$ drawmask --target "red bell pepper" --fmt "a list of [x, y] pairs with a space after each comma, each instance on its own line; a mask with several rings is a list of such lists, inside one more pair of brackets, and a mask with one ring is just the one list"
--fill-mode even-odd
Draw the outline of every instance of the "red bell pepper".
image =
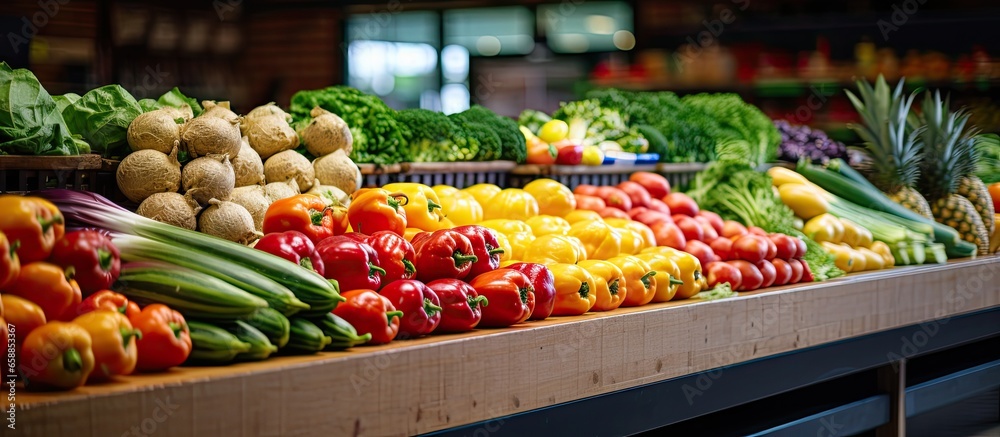
[[506, 268], [518, 271], [526, 275], [531, 282], [533, 288], [534, 298], [534, 307], [528, 320], [542, 320], [550, 316], [554, 308], [556, 292], [554, 282], [554, 276], [550, 270], [545, 266], [541, 264], [531, 263], [515, 263], [504, 268]]
[[470, 282], [480, 296], [485, 296], [490, 304], [482, 309], [482, 318], [478, 326], [500, 328], [523, 322], [528, 319], [534, 309], [535, 299], [530, 279], [521, 272], [510, 269], [498, 269], [478, 276]]
[[472, 244], [473, 253], [478, 259], [473, 263], [468, 274], [469, 277], [474, 277], [486, 272], [499, 268], [500, 259], [504, 251], [500, 246], [496, 235], [493, 230], [482, 226], [474, 225], [454, 227], [452, 230], [466, 236]]
[[326, 238], [346, 232], [346, 214], [341, 218], [335, 216], [335, 208], [327, 206], [320, 197], [307, 194], [303, 194], [275, 201], [269, 206], [265, 214], [262, 228], [264, 235], [292, 230], [303, 232], [313, 243], [317, 243]]
[[9, 242], [4, 233], [0, 231], [0, 290], [4, 289], [4, 287], [14, 282], [20, 274], [20, 262], [17, 254], [18, 242]]
[[357, 241], [351, 237], [337, 236], [325, 239], [317, 247], [317, 252], [322, 259], [325, 267], [325, 278], [337, 280], [340, 288], [344, 290], [363, 289], [379, 290], [381, 283], [381, 277], [387, 272], [379, 266], [379, 256], [369, 244]]
[[426, 237], [418, 240], [414, 243], [415, 255], [416, 278], [424, 282], [445, 278], [463, 279], [467, 277], [473, 263], [479, 259], [473, 253], [472, 244], [468, 238], [461, 234], [452, 230], [439, 230]]
[[483, 307], [488, 305], [488, 299], [484, 296], [479, 296], [475, 288], [462, 280], [454, 279], [438, 279], [426, 285], [437, 294], [441, 304], [441, 320], [434, 332], [438, 333], [465, 332], [474, 329], [481, 320]]
[[312, 270], [321, 275], [325, 275], [325, 265], [315, 246], [314, 242], [306, 235], [298, 231], [289, 231], [267, 234], [258, 241], [254, 248], [285, 259], [308, 270]]
[[415, 262], [415, 252], [413, 246], [403, 237], [391, 231], [378, 231], [367, 238], [367, 243], [372, 246], [378, 255], [379, 261], [379, 266], [385, 270], [385, 274], [382, 280], [383, 285], [402, 279], [412, 279], [416, 273]]
[[403, 206], [407, 205], [409, 200], [404, 193], [393, 193], [384, 189], [377, 188], [361, 190], [353, 195], [353, 199], [348, 209], [348, 216], [350, 224], [355, 231], [372, 234], [378, 231], [391, 231], [399, 235], [403, 235], [407, 226], [407, 219], [405, 210]]
[[183, 316], [178, 312], [162, 304], [149, 304], [138, 314], [128, 316], [134, 328], [142, 332], [142, 336], [136, 342], [138, 352], [137, 369], [145, 371], [159, 371], [180, 365], [187, 359], [191, 351], [192, 345], [189, 329]]
[[556, 160], [556, 164], [561, 165], [581, 165], [584, 147], [580, 145], [567, 145], [559, 148]]
[[400, 338], [412, 338], [430, 334], [440, 323], [442, 315], [442, 309], [439, 298], [434, 291], [423, 283], [415, 280], [399, 280], [391, 283], [378, 292], [389, 300], [395, 308], [402, 311], [404, 315], [401, 319], [399, 331]]
[[348, 237], [360, 242], [367, 243], [368, 241], [369, 235], [359, 232], [349, 232], [342, 235], [343, 236]]
[[110, 288], [120, 273], [121, 261], [119, 251], [108, 236], [98, 231], [92, 230], [83, 230], [66, 233], [64, 237], [55, 243], [49, 261], [64, 268], [72, 266], [75, 272], [74, 278], [79, 285], [83, 294], [88, 295], [97, 291]]
[[130, 319], [141, 312], [137, 303], [131, 301], [125, 296], [110, 290], [101, 290], [91, 295], [76, 306], [75, 314], [78, 315], [98, 310], [109, 310], [118, 312], [125, 315]]
[[371, 334], [371, 339], [367, 344], [379, 345], [391, 342], [396, 336], [400, 328], [400, 319], [403, 315], [403, 311], [398, 311], [387, 298], [378, 294], [374, 290], [359, 289], [347, 291], [340, 295], [346, 300], [338, 304], [333, 313], [347, 321], [354, 327], [359, 335]]

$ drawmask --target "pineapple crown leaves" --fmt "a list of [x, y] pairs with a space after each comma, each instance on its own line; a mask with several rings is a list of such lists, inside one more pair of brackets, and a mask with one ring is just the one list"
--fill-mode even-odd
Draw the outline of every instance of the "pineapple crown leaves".
[[921, 113], [912, 115], [908, 123], [912, 126], [921, 126], [922, 130], [918, 141], [922, 144], [924, 158], [921, 167], [920, 191], [930, 194], [930, 199], [938, 199], [955, 192], [962, 178], [975, 173], [979, 159], [974, 129], [966, 127], [970, 116], [966, 110], [951, 111], [949, 98], [942, 99], [940, 91], [926, 92], [921, 107]]
[[912, 187], [919, 179], [920, 165], [922, 158], [921, 145], [917, 140], [921, 133], [921, 128], [914, 128], [907, 123], [911, 108], [916, 96], [916, 92], [903, 97], [904, 80], [900, 80], [892, 91], [884, 77], [880, 75], [873, 86], [864, 79], [857, 81], [859, 97], [849, 90], [844, 90], [863, 121], [861, 125], [853, 124], [848, 126], [857, 133], [863, 142], [863, 146], [858, 149], [866, 155], [872, 181], [878, 188], [886, 192], [893, 193], [904, 187]]

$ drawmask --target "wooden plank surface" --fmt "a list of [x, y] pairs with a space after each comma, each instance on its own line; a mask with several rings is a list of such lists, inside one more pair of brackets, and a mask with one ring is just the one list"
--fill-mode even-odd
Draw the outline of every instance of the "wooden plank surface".
[[70, 393], [17, 393], [17, 429], [30, 436], [89, 436], [122, 435], [135, 426], [147, 434], [178, 435], [403, 435], [427, 432], [503, 416], [816, 345], [917, 323], [946, 323], [949, 317], [1000, 305], [1000, 258], [993, 256], [941, 265], [909, 267], [849, 276], [824, 283], [782, 287], [713, 302], [693, 301], [670, 302], [569, 318], [557, 318], [511, 328], [432, 337], [304, 357], [288, 357], [218, 368], [181, 368], [166, 374], [130, 376], [113, 383], [87, 386]]
[[0, 155], [0, 170], [94, 170], [101, 169], [103, 164], [100, 154], [82, 154], [84, 155], [64, 156], [39, 156], [17, 155]]

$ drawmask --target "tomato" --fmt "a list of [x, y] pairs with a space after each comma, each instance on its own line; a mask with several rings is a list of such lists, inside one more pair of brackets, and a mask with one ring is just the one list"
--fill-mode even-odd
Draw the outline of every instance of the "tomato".
[[750, 234], [762, 236], [766, 237], [768, 234], [766, 231], [759, 227], [755, 226], [750, 226], [748, 230]]
[[772, 263], [776, 273], [775, 279], [773, 285], [778, 286], [789, 284], [791, 277], [792, 279], [793, 272], [792, 268], [788, 261], [777, 258], [772, 261]]
[[695, 256], [699, 260], [702, 265], [721, 260], [714, 252], [708, 244], [698, 240], [687, 240], [684, 251]]
[[793, 258], [797, 251], [796, 243], [791, 239], [793, 238], [783, 234], [771, 234], [768, 238], [772, 241], [776, 248], [776, 253], [775, 258], [785, 260]]
[[995, 211], [1000, 211], [1000, 182], [995, 182], [997, 183], [990, 184], [988, 188], [989, 193], [993, 201]]
[[733, 242], [730, 238], [720, 237], [714, 240], [709, 244], [715, 254], [723, 261], [727, 261], [733, 259], [732, 254], [732, 248]]
[[771, 286], [775, 282], [777, 273], [774, 265], [770, 261], [766, 260], [762, 260], [755, 264], [761, 273], [763, 278], [763, 281], [760, 288], [765, 288]]
[[644, 187], [653, 198], [660, 199], [669, 194], [671, 189], [669, 181], [663, 176], [659, 174], [648, 172], [636, 172], [629, 176], [629, 181], [635, 182]]
[[670, 209], [665, 202], [660, 199], [656, 198], [651, 198], [648, 206], [650, 210], [661, 212], [665, 214], [670, 215], [671, 213]]
[[625, 181], [616, 186], [617, 188], [625, 192], [630, 197], [633, 207], [641, 206], [644, 207], [648, 206], [651, 200], [650, 193], [641, 185], [635, 182], [629, 181]]
[[592, 185], [582, 184], [577, 186], [573, 189], [573, 193], [583, 195], [596, 196], [597, 191], [599, 187]]
[[651, 227], [657, 223], [669, 223], [674, 224], [674, 222], [670, 216], [662, 213], [648, 210], [631, 217], [633, 220], [638, 221]]
[[768, 260], [772, 260], [776, 257], [777, 249], [775, 243], [766, 235], [761, 237], [767, 247], [767, 252], [764, 258]]
[[717, 214], [713, 212], [709, 211], [702, 210], [696, 215], [699, 217], [703, 217], [708, 220], [711, 225], [717, 233], [721, 235], [723, 230], [724, 222], [722, 218]]
[[574, 194], [575, 199], [577, 204], [576, 209], [583, 210], [599, 211], [607, 207], [604, 201], [596, 196], [579, 194]]
[[673, 220], [681, 230], [687, 240], [702, 240], [704, 237], [704, 232], [700, 224], [692, 218], [684, 215], [674, 215]]
[[740, 287], [737, 288], [738, 291], [751, 291], [760, 288], [764, 280], [762, 273], [754, 264], [744, 260], [734, 260], [726, 262], [735, 267], [740, 271], [742, 280]]
[[699, 213], [699, 208], [696, 202], [688, 196], [682, 193], [670, 193], [662, 199], [674, 214], [681, 214], [689, 216], [694, 216]]
[[718, 232], [717, 232], [709, 219], [703, 216], [694, 216], [694, 220], [698, 222], [701, 226], [703, 230], [703, 236], [702, 241], [712, 241], [718, 238], [719, 236]]
[[732, 246], [732, 257], [736, 259], [743, 260], [755, 263], [765, 259], [767, 252], [767, 246], [762, 237], [751, 235], [745, 235], [735, 240]]
[[794, 237], [791, 237], [796, 246], [795, 254], [792, 258], [799, 259], [803, 258], [807, 251], [807, 245], [803, 239]]
[[705, 265], [704, 271], [709, 288], [713, 288], [719, 284], [724, 283], [729, 283], [734, 290], [739, 289], [742, 284], [742, 273], [738, 268], [725, 262], [713, 262]]
[[607, 207], [597, 211], [603, 218], [615, 218], [630, 219], [629, 215], [626, 212], [616, 208], [611, 207]]
[[802, 279], [804, 271], [803, 261], [796, 259], [787, 260], [792, 272], [791, 276], [787, 283], [790, 284], [794, 284], [800, 282]]
[[720, 235], [727, 238], [731, 238], [737, 236], [741, 236], [746, 235], [749, 233], [746, 227], [740, 223], [732, 220], [724, 221], [722, 230], [720, 233]]
[[633, 207], [632, 209], [627, 212], [631, 219], [642, 213], [647, 211], [651, 211], [648, 208], [644, 207]]
[[632, 208], [632, 202], [630, 196], [625, 192], [620, 189], [613, 187], [601, 187], [597, 189], [596, 195], [604, 200], [608, 207], [612, 207], [627, 211]]
[[568, 125], [565, 121], [559, 120], [550, 120], [542, 125], [538, 133], [538, 137], [545, 142], [551, 143], [561, 141], [567, 137], [569, 129]]
[[658, 246], [667, 246], [675, 249], [682, 250], [685, 248], [687, 241], [684, 234], [678, 226], [671, 222], [662, 221], [651, 224], [646, 223], [653, 231]]

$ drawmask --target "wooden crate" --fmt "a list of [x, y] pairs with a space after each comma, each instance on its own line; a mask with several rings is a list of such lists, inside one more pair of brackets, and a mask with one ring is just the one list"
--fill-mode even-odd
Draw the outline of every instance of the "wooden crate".
[[72, 156], [30, 156], [8, 155], [0, 156], [0, 193], [22, 193], [49, 188], [63, 188], [97, 193], [114, 201], [126, 200], [118, 189], [115, 174], [119, 161], [103, 159], [98, 153]]
[[509, 172], [516, 167], [516, 163], [509, 161], [491, 161], [487, 162], [424, 163], [404, 163], [402, 172], [397, 175], [397, 182], [414, 182], [432, 186], [441, 184], [453, 186], [460, 189], [477, 184], [484, 183], [497, 185], [505, 188], [509, 187]]

